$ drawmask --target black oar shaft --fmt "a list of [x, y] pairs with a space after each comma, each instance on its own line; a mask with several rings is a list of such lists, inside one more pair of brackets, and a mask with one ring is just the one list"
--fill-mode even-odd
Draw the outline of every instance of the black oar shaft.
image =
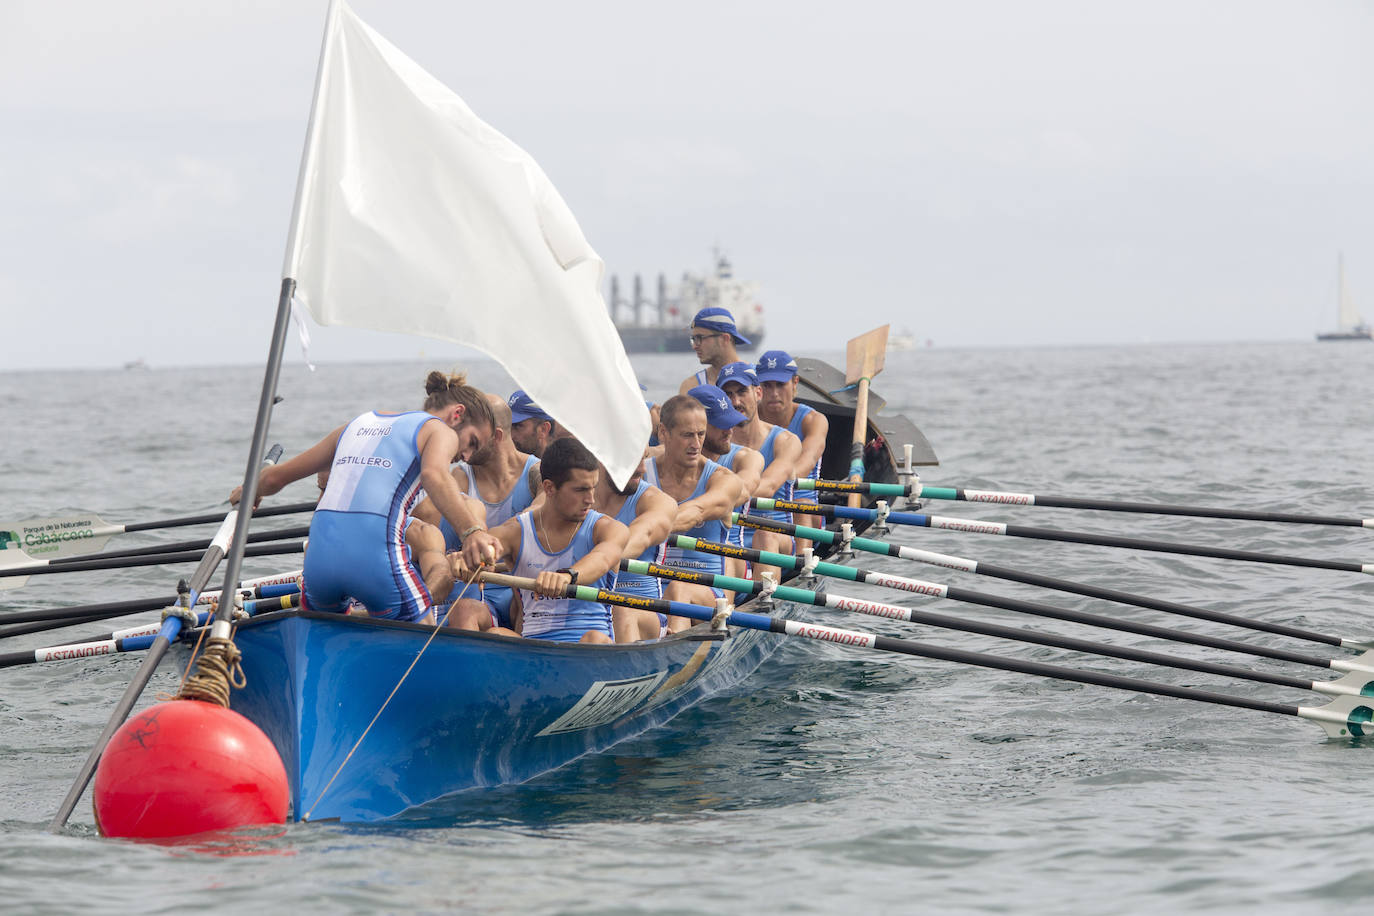
[[110, 613], [97, 613], [89, 616], [61, 619], [42, 619], [32, 622], [6, 627], [0, 630], [0, 639], [91, 623], [134, 613], [138, 611], [127, 611]]
[[[215, 513], [124, 525], [123, 530], [127, 532], [217, 523], [223, 521], [224, 513]], [[301, 502], [279, 506], [261, 507], [253, 511], [253, 518], [260, 518], [314, 511], [316, 502]]]
[[[1255, 656], [1325, 668], [1332, 667], [1329, 659], [1171, 628], [1107, 617], [1021, 599], [1017, 599], [936, 583], [921, 583], [921, 589], [896, 583], [901, 578], [830, 563], [821, 562], [816, 565], [816, 573], [896, 588], [917, 593], [1096, 627], [1214, 648]], [[785, 568], [796, 568], [802, 562], [791, 556], [678, 536], [677, 545], [704, 552], [739, 558]]]
[[[1293, 566], [1359, 573], [1368, 572], [1365, 564], [1300, 557], [1201, 545], [1182, 544], [1151, 539], [1133, 538], [1015, 525], [1005, 525], [1006, 536], [1179, 554], [1200, 557]], [[944, 520], [945, 524], [929, 526], [959, 530], [952, 520]]]
[[1370, 519], [1213, 507], [1207, 507], [994, 491], [982, 489], [932, 486], [921, 484], [908, 485], [807, 479], [798, 483], [800, 488], [846, 493], [869, 493], [881, 497], [903, 496], [1000, 505], [1036, 506], [1180, 516], [1333, 526], [1374, 528], [1374, 519]]
[[[49, 565], [55, 567], [96, 560], [139, 557], [157, 554], [191, 551], [202, 552], [212, 544], [210, 538], [200, 540], [150, 545], [118, 551], [103, 552], [94, 557], [62, 558], [52, 560]], [[250, 543], [258, 543], [295, 538], [308, 537], [310, 527], [306, 525], [270, 531], [261, 531], [250, 533], [247, 538]]]
[[[1313, 689], [1312, 680], [1193, 659], [1162, 653], [1119, 646], [1052, 633], [1032, 631], [996, 624], [923, 611], [917, 609], [784, 586], [776, 591], [783, 600], [796, 601], [815, 606], [870, 614], [888, 619], [901, 619], [912, 623], [1139, 662], [1306, 690]], [[650, 576], [752, 594], [761, 591], [761, 584], [717, 574], [704, 573], [650, 563], [644, 565], [644, 572]], [[622, 563], [622, 569], [631, 569], [626, 563]]]
[[1041, 663], [949, 648], [878, 635], [874, 640], [874, 648], [924, 657], [1069, 681], [1205, 702], [1213, 704], [1293, 716], [1300, 715], [1298, 707], [1140, 679], [1062, 667]]
[[[972, 519], [962, 519], [903, 512], [893, 512], [888, 515], [888, 522], [914, 527], [1029, 538], [1205, 557], [1369, 574], [1374, 574], [1374, 564], [1316, 559], [1200, 545], [1193, 545], [1147, 539], [1133, 538], [1016, 525]], [[754, 499], [753, 504], [761, 508], [844, 519], [869, 520], [876, 516], [875, 510], [770, 499]]]
[[[901, 558], [1037, 586], [1234, 626], [1334, 646], [1347, 646], [1349, 642], [1340, 637], [1300, 628], [1106, 588], [1095, 586], [923, 550], [867, 538], [855, 538], [851, 543], [854, 548], [877, 554]], [[833, 532], [755, 516], [742, 516], [739, 521], [744, 525], [829, 543], [839, 540]]]
[[[99, 558], [92, 560], [76, 559], [39, 567], [14, 567], [0, 571], [0, 577], [15, 575], [39, 575], [145, 566], [165, 565], [196, 561], [202, 558], [202, 551], [182, 551], [177, 553], [156, 554], [125, 558]], [[296, 541], [283, 544], [259, 544], [245, 548], [244, 555], [256, 557], [301, 553], [304, 549], [304, 541]]]
[[95, 619], [95, 615], [107, 614], [111, 617], [164, 608], [172, 605], [177, 599], [176, 595], [114, 602], [104, 602], [64, 608], [10, 613], [0, 615], [0, 624], [17, 624], [45, 620], [80, 621], [90, 619]]
[[1331, 526], [1369, 527], [1365, 519], [1236, 509], [1225, 509], [1180, 505], [1170, 505], [1123, 501], [1098, 500], [1047, 495], [1035, 495], [1034, 504], [1039, 506], [1110, 511], [1144, 514], [1153, 514], [1297, 524], [1309, 524]]
[[[932, 645], [921, 642], [787, 620], [754, 613], [732, 611], [725, 621], [730, 625], [828, 642], [839, 645], [874, 648], [878, 650], [1089, 684], [1290, 716], [1302, 716], [1299, 707], [1256, 700], [1141, 679], [1061, 667], [1042, 663]], [[715, 612], [710, 608], [680, 602], [621, 595], [587, 586], [569, 585], [564, 593], [568, 597], [664, 612], [700, 621], [712, 620]], [[483, 573], [483, 579], [518, 588], [531, 588], [533, 580]]]

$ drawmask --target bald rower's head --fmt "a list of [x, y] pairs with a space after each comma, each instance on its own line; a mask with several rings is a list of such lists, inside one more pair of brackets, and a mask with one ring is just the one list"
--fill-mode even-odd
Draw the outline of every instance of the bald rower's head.
[[494, 433], [489, 442], [475, 452], [468, 463], [475, 465], [484, 465], [502, 455], [511, 442], [512, 420], [512, 413], [506, 400], [494, 394], [486, 393], [485, 397], [491, 407], [494, 423]]

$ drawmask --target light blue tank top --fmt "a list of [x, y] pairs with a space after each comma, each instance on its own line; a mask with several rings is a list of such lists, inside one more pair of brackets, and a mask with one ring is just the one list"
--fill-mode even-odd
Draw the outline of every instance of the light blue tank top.
[[[780, 427], [773, 425], [761, 446], [760, 451], [764, 458], [765, 469], [772, 464], [775, 458], [776, 441], [779, 434], [784, 430]], [[790, 473], [782, 485], [773, 495], [773, 499], [789, 500], [793, 499], [794, 489]], [[791, 521], [791, 514], [774, 510], [763, 510], [751, 509], [749, 513], [759, 515], [768, 518]]]
[[[490, 529], [506, 521], [528, 508], [534, 500], [534, 495], [529, 486], [529, 475], [531, 467], [539, 463], [539, 459], [531, 454], [526, 461], [519, 478], [501, 502], [491, 503], [482, 498], [476, 485], [472, 467], [465, 461], [460, 461], [459, 465], [467, 475], [468, 485], [467, 495], [482, 502], [486, 509], [486, 525]], [[447, 551], [455, 551], [461, 549], [462, 540], [447, 519], [442, 519], [439, 526], [444, 538]]]
[[[805, 438], [802, 428], [804, 417], [813, 412], [813, 408], [803, 404], [797, 404], [795, 413], [786, 428], [804, 442]], [[804, 494], [797, 494], [797, 501], [816, 502], [816, 497], [814, 491], [808, 491]], [[821, 462], [819, 458], [809, 476], [819, 478], [821, 471]]]
[[438, 418], [424, 411], [386, 415], [374, 411], [358, 416], [345, 427], [335, 451], [326, 488], [315, 511], [362, 513], [384, 517], [398, 538], [403, 535], [405, 520], [420, 490], [420, 458], [417, 441], [420, 429], [425, 423]]
[[[723, 556], [670, 546], [666, 542], [659, 551], [659, 563], [711, 574], [721, 574], [723, 570]], [[720, 520], [712, 518], [681, 534], [686, 536], [714, 542], [725, 542], [726, 527]], [[697, 485], [688, 500], [699, 497], [705, 493], [710, 477], [722, 466], [708, 459], [701, 471]], [[658, 485], [657, 457], [647, 461], [645, 480], [654, 485]]]
[[[526, 637], [576, 642], [586, 630], [595, 629], [613, 637], [610, 611], [605, 605], [576, 599], [543, 597], [522, 589], [523, 618], [522, 635]], [[527, 511], [518, 516], [521, 534], [520, 547], [513, 564], [512, 575], [533, 578], [540, 573], [570, 567], [595, 547], [594, 527], [603, 514], [591, 509], [566, 547], [556, 554], [549, 553], [536, 535], [532, 514]]]
[[[616, 570], [609, 586], [610, 590], [636, 595], [643, 597], [662, 598], [662, 581], [655, 577]], [[627, 498], [614, 518], [629, 527], [638, 517], [638, 501], [651, 485], [642, 479], [637, 486], [636, 492]], [[654, 562], [661, 545], [649, 545], [637, 559]]]
[[[728, 450], [716, 463], [734, 472], [734, 460], [744, 446], [732, 442]], [[736, 525], [727, 528], [724, 538], [725, 542], [738, 546], [743, 546], [743, 526]], [[747, 503], [745, 507], [737, 507], [738, 511], [748, 512]]]

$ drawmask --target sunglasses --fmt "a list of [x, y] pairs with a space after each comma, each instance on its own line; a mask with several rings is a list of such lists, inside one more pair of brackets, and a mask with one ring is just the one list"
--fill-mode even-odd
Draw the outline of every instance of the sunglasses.
[[699, 346], [706, 340], [717, 337], [728, 336], [722, 332], [713, 333], [704, 335], [691, 335], [689, 338], [692, 346]]

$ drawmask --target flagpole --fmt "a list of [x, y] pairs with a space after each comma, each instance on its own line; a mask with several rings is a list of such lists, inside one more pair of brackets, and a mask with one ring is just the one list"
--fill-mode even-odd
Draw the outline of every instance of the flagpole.
[[[274, 405], [296, 283], [292, 277], [283, 277], [275, 321], [249, 455], [241, 492], [240, 507], [233, 536], [226, 559], [224, 586], [220, 594], [230, 597], [238, 580], [246, 543], [249, 523], [257, 497], [258, 478], [265, 449], [272, 410]], [[231, 628], [230, 622], [234, 604], [233, 600], [221, 600], [210, 636], [227, 639]]]

